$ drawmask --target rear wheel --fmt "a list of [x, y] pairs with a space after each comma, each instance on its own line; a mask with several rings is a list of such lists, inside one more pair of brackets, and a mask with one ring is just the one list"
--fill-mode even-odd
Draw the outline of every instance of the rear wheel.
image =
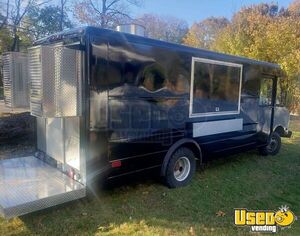
[[168, 163], [166, 171], [165, 181], [167, 185], [171, 188], [175, 188], [185, 186], [190, 182], [195, 172], [196, 168], [195, 155], [190, 149], [183, 147], [175, 151], [171, 157]]
[[281, 139], [280, 135], [276, 132], [273, 132], [270, 137], [269, 140], [268, 145], [259, 149], [261, 155], [267, 156], [268, 155], [274, 155], [278, 154], [281, 148]]

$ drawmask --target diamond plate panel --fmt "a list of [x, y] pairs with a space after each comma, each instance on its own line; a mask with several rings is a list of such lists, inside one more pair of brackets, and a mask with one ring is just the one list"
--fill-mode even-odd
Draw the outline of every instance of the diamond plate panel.
[[80, 57], [80, 52], [78, 51], [61, 47], [55, 47], [55, 72], [56, 108], [56, 117], [66, 117], [75, 116], [80, 113], [80, 101], [80, 74], [79, 72], [81, 68]]
[[42, 70], [42, 62], [41, 60], [42, 48], [40, 47], [29, 48], [29, 63], [30, 85], [30, 106], [31, 114], [34, 116], [43, 116], [42, 108], [43, 98], [43, 92], [42, 87], [43, 89]]
[[13, 52], [12, 55], [12, 73], [13, 91], [12, 89], [13, 95], [13, 100], [14, 102], [13, 107], [29, 107], [29, 85], [28, 64], [28, 58], [27, 54], [18, 52]]
[[54, 46], [41, 46], [30, 48], [30, 60], [31, 92], [31, 111], [32, 115], [46, 117], [72, 117], [81, 115], [81, 52], [71, 49], [66, 48], [60, 45]]
[[12, 93], [11, 70], [12, 59], [11, 54], [4, 54], [3, 56], [2, 54], [3, 72], [3, 81], [4, 93], [4, 97], [5, 105], [8, 107], [12, 107]]
[[3, 74], [4, 96], [5, 104], [7, 107], [14, 108], [22, 107], [24, 108], [29, 106], [29, 98], [28, 91], [29, 93], [28, 78], [28, 71], [27, 58], [27, 54], [18, 52], [7, 52], [2, 55], [3, 67]]
[[6, 218], [11, 218], [60, 204], [85, 197], [86, 193], [85, 187], [81, 184], [70, 178], [61, 172], [38, 159], [32, 156], [26, 157], [4, 160], [0, 161], [0, 214]]

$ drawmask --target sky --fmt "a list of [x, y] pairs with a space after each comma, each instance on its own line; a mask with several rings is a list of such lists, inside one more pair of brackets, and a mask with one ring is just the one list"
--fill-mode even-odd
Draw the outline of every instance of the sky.
[[237, 11], [243, 6], [265, 2], [270, 2], [278, 3], [279, 6], [287, 7], [293, 0], [274, 0], [276, 1], [265, 0], [203, 0], [144, 0], [144, 5], [140, 8], [135, 8], [131, 11], [136, 17], [145, 13], [153, 13], [161, 15], [168, 15], [177, 17], [186, 20], [190, 26], [195, 22], [199, 21], [211, 16], [219, 17], [220, 16], [224, 16], [230, 19], [233, 14]]

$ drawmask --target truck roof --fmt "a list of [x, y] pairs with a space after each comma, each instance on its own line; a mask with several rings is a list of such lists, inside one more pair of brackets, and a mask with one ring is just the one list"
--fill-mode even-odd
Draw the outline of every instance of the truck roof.
[[197, 52], [211, 58], [215, 57], [219, 60], [229, 61], [239, 63], [259, 66], [267, 68], [272, 71], [279, 76], [283, 74], [282, 70], [278, 64], [252, 59], [240, 56], [238, 56], [217, 52], [205, 49], [196, 48], [185, 45], [168, 42], [164, 41], [131, 34], [116, 31], [93, 26], [84, 26], [63, 31], [46, 37], [36, 41], [34, 44], [36, 45], [43, 44], [48, 44], [58, 40], [70, 38], [80, 35], [99, 35], [109, 38], [107, 39], [124, 38], [125, 35], [127, 41], [132, 42], [145, 44], [149, 44], [155, 46], [166, 47], [171, 48], [176, 51]]

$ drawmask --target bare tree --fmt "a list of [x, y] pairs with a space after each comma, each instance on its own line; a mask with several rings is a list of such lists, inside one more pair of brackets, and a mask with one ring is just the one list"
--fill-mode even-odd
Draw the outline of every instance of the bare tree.
[[26, 0], [28, 1], [20, 0], [15, 0], [15, 3], [11, 12], [12, 27], [13, 43], [12, 41], [11, 51], [18, 51], [19, 49], [19, 48], [18, 41], [19, 43], [18, 29], [23, 18], [28, 11], [31, 6], [35, 3], [35, 0]]
[[7, 1], [5, 5], [5, 9], [2, 9], [6, 12], [3, 14], [1, 14], [2, 21], [0, 25], [0, 30], [7, 24], [9, 15], [10, 5], [10, 0], [7, 0]]
[[64, 25], [65, 11], [66, 6], [67, 2], [67, 0], [60, 0], [60, 9], [61, 13], [60, 22], [60, 30], [62, 31], [64, 29]]
[[154, 14], [145, 14], [136, 19], [136, 22], [142, 25], [146, 28], [146, 34], [151, 38], [177, 43], [181, 43], [183, 38], [186, 34], [188, 31], [188, 26], [187, 22], [181, 19], [171, 16], [161, 16]]
[[129, 10], [131, 6], [141, 6], [143, 0], [85, 0], [75, 4], [74, 9], [74, 15], [79, 21], [81, 23], [99, 26], [103, 28], [112, 28], [119, 24], [132, 19], [130, 15], [130, 10]]

